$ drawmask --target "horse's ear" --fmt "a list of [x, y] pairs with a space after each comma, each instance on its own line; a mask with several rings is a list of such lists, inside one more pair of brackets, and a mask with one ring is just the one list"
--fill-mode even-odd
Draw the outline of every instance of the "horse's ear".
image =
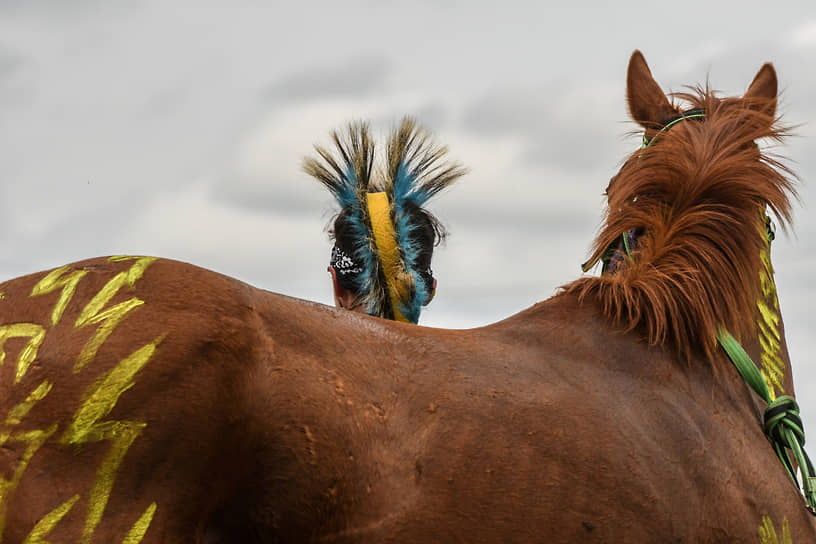
[[757, 73], [744, 96], [749, 107], [759, 110], [760, 109], [771, 117], [775, 116], [778, 85], [775, 69], [771, 63], [765, 63]]
[[630, 114], [633, 120], [647, 129], [659, 129], [664, 121], [677, 113], [653, 77], [643, 55], [639, 50], [635, 50], [630, 59], [627, 74], [627, 98]]

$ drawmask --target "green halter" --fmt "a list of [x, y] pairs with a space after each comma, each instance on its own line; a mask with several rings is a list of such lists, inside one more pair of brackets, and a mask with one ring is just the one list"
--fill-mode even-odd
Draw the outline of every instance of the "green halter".
[[642, 150], [652, 145], [660, 134], [666, 131], [673, 126], [685, 120], [692, 119], [703, 119], [706, 115], [705, 109], [699, 108], [690, 110], [680, 113], [668, 121], [652, 138], [647, 140], [645, 133], [643, 137]]

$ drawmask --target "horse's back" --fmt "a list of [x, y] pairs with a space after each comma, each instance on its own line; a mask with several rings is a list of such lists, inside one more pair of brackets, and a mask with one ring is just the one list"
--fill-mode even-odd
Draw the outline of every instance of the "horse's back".
[[[702, 373], [680, 365], [668, 351], [646, 346], [629, 335], [611, 333], [592, 306], [580, 307], [571, 297], [557, 297], [498, 324], [475, 330], [452, 331], [406, 326], [364, 317], [335, 317], [333, 323], [324, 323], [318, 349], [292, 345], [292, 339], [307, 334], [317, 316], [284, 327], [301, 330], [279, 345], [278, 310], [258, 313], [274, 350], [275, 387], [265, 386], [268, 406], [254, 412], [275, 414], [278, 431], [265, 473], [278, 475], [268, 486], [267, 512], [281, 514], [277, 533], [283, 541], [311, 539], [338, 542], [464, 541], [481, 542], [597, 541], [719, 541], [756, 535], [761, 515], [750, 526], [743, 523], [759, 510], [780, 525], [784, 517], [801, 530], [813, 530], [792, 487], [768, 485], [786, 476], [768, 447], [753, 413], [726, 409], [745, 390], [719, 386], [710, 368]], [[244, 395], [250, 399], [265, 398], [261, 391]]]
[[714, 386], [714, 377], [680, 366], [668, 353], [609, 330], [596, 310], [562, 295], [488, 328], [459, 331], [430, 329], [363, 316], [262, 291], [225, 276], [174, 261], [125, 257], [91, 260], [0, 284], [0, 331], [5, 359], [0, 371], [2, 501], [5, 542], [21, 542], [30, 535], [54, 541], [134, 542], [376, 542], [467, 541], [471, 542], [614, 541], [718, 540], [756, 534], [761, 520], [744, 525], [758, 511], [780, 526], [786, 516], [795, 535], [813, 534], [793, 488], [773, 484], [784, 474], [772, 455], [752, 453], [767, 446], [754, 415], [723, 410], [743, 388]]
[[[337, 542], [391, 542], [441, 541], [500, 542], [737, 541], [754, 538], [763, 522], [789, 526], [793, 535], [805, 540], [814, 534], [814, 526], [763, 435], [757, 416], [743, 400], [751, 394], [737, 376], [722, 376], [697, 360], [683, 364], [669, 351], [636, 341], [636, 334], [613, 333], [591, 305], [581, 306], [571, 297], [557, 297], [498, 324], [475, 330], [449, 331], [403, 326], [361, 317], [356, 324], [340, 318], [322, 343], [322, 356], [280, 370], [281, 374], [308, 376], [313, 385], [290, 383], [274, 393], [298, 391], [307, 396], [298, 409], [278, 410], [289, 415], [292, 450], [300, 452], [292, 473], [279, 471], [278, 476], [298, 483], [297, 490], [312, 489], [302, 504], [319, 505], [322, 516], [309, 517], [308, 531], [285, 533], [291, 539], [313, 538]], [[274, 491], [285, 498], [291, 486], [278, 484]]]

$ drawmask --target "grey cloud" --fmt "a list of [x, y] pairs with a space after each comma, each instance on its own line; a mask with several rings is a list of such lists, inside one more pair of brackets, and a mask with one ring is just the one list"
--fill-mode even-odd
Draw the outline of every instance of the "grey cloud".
[[218, 183], [214, 191], [213, 198], [223, 204], [246, 211], [273, 214], [284, 216], [314, 215], [320, 212], [325, 206], [320, 198], [325, 192], [316, 181], [309, 179], [307, 175], [303, 174], [302, 179], [277, 180], [273, 183], [264, 184], [254, 183], [250, 180], [235, 178]]
[[0, 12], [15, 13], [34, 14], [39, 16], [46, 15], [51, 17], [56, 16], [72, 16], [81, 15], [82, 9], [107, 4], [102, 0], [78, 0], [69, 2], [65, 2], [61, 0], [3, 0], [0, 4]]
[[[408, 110], [391, 112], [380, 116], [367, 119], [375, 129], [382, 130], [380, 135], [383, 136], [398, 124], [402, 117], [407, 116], [413, 117], [424, 128], [434, 133], [450, 126], [453, 119], [454, 113], [450, 107], [438, 102], [429, 102]], [[440, 143], [446, 143], [440, 139]]]
[[20, 55], [7, 48], [0, 47], [0, 85], [1, 85], [13, 77], [19, 72], [23, 65], [23, 60]]
[[[582, 131], [569, 132], [565, 130], [554, 136], [544, 139], [537, 139], [528, 144], [518, 158], [521, 162], [532, 167], [541, 167], [547, 165], [558, 164], [562, 167], [578, 172], [585, 176], [600, 171], [605, 171], [619, 164], [622, 159], [623, 146], [613, 145], [621, 142], [620, 136], [613, 134], [607, 126], [605, 130], [598, 130], [588, 134]], [[601, 177], [591, 182], [598, 184], [599, 192], [605, 188], [607, 179]], [[633, 150], [637, 148], [638, 141], [629, 146]]]
[[189, 102], [192, 89], [190, 85], [177, 85], [177, 86], [157, 92], [147, 98], [144, 105], [144, 112], [147, 116], [162, 118], [177, 112], [185, 106]]
[[291, 75], [267, 87], [261, 94], [266, 101], [274, 104], [289, 103], [328, 98], [365, 96], [384, 87], [386, 79], [390, 71], [390, 63], [386, 58], [375, 56], [363, 56], [350, 59], [340, 64], [328, 66], [317, 66], [306, 71]]
[[461, 120], [462, 128], [479, 133], [489, 135], [505, 135], [520, 132], [526, 134], [535, 132], [543, 126], [554, 124], [556, 119], [547, 101], [559, 92], [554, 88], [540, 88], [538, 89], [506, 89], [492, 92], [477, 99], [465, 107]]
[[0, 122], [4, 121], [3, 116], [4, 112], [15, 112], [30, 105], [32, 100], [33, 90], [26, 74], [26, 70], [30, 65], [29, 59], [20, 51], [11, 49], [0, 44]]
[[590, 112], [570, 113], [563, 111], [563, 104], [569, 95], [569, 87], [562, 84], [557, 88], [552, 85], [542, 87], [500, 91], [483, 96], [465, 108], [461, 118], [462, 129], [490, 137], [515, 137], [521, 141], [523, 147], [517, 160], [526, 165], [533, 167], [557, 164], [561, 168], [585, 174], [591, 170], [615, 164], [619, 160], [621, 133], [633, 128], [620, 122], [625, 112], [622, 99], [617, 106], [614, 97], [603, 96], [590, 106], [594, 109], [604, 111], [603, 115], [593, 116]]
[[449, 126], [452, 116], [450, 109], [440, 104], [434, 103], [428, 103], [412, 112], [405, 112], [416, 118], [421, 125], [432, 131], [437, 131]]
[[[539, 194], [527, 196], [525, 207], [494, 206], [489, 202], [481, 202], [480, 208], [474, 208], [473, 203], [447, 203], [443, 213], [439, 214], [445, 224], [455, 224], [463, 231], [486, 229], [495, 232], [506, 230], [539, 233], [543, 236], [548, 233], [557, 237], [560, 232], [580, 232], [593, 229], [601, 219], [592, 203], [577, 210], [569, 206], [554, 206], [547, 196], [544, 188]], [[508, 238], [512, 239], [516, 236], [511, 232], [507, 232]], [[535, 199], [541, 199], [537, 206]], [[454, 195], [450, 200], [456, 200]]]
[[682, 69], [676, 72], [655, 70], [655, 77], [665, 90], [679, 91], [684, 90], [683, 86], [710, 83], [712, 89], [719, 91], [721, 95], [738, 95], [745, 91], [761, 66], [767, 62], [773, 63], [779, 80], [780, 99], [779, 108], [785, 121], [794, 125], [816, 118], [816, 105], [811, 98], [816, 90], [816, 72], [799, 69], [803, 62], [802, 58], [811, 58], [816, 52], [816, 47], [791, 50], [779, 42], [756, 42], [748, 44], [735, 45], [704, 58], [695, 58], [693, 62], [684, 65]]
[[43, 233], [34, 236], [17, 232], [10, 235], [0, 237], [0, 242], [4, 248], [3, 257], [0, 261], [0, 281], [21, 275], [43, 270], [90, 257], [129, 252], [128, 248], [116, 246], [115, 240], [118, 232], [131, 222], [138, 212], [135, 208], [122, 207], [118, 208], [99, 208], [92, 214], [81, 214], [56, 222]]

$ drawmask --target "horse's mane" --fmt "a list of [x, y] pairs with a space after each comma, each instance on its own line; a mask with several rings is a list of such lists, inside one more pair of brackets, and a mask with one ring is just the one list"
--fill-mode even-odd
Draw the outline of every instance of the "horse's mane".
[[[467, 173], [459, 163], [447, 161], [448, 148], [435, 142], [430, 132], [418, 125], [414, 119], [406, 116], [391, 132], [387, 140], [384, 153], [376, 154], [375, 142], [371, 135], [368, 123], [358, 121], [349, 123], [345, 132], [333, 131], [332, 138], [336, 150], [320, 146], [314, 146], [318, 156], [304, 159], [303, 170], [322, 184], [333, 194], [342, 211], [331, 222], [336, 226], [338, 216], [343, 215], [349, 226], [352, 258], [361, 269], [356, 290], [370, 314], [393, 319], [396, 310], [411, 322], [416, 323], [422, 307], [430, 298], [433, 289], [432, 278], [428, 279], [429, 262], [422, 265], [423, 245], [419, 239], [424, 223], [434, 232], [429, 246], [445, 238], [445, 229], [436, 217], [424, 207], [426, 202]], [[382, 192], [387, 195], [394, 240], [398, 253], [396, 270], [385, 270], [375, 238], [367, 200], [369, 194]], [[397, 299], [391, 300], [388, 275], [399, 287]], [[433, 250], [424, 248], [429, 253]]]
[[600, 257], [624, 232], [634, 228], [643, 229], [632, 255], [615, 273], [598, 277], [585, 277], [563, 287], [564, 292], [577, 295], [581, 300], [596, 299], [604, 315], [623, 330], [640, 330], [651, 344], [669, 344], [687, 361], [695, 352], [715, 361], [717, 328], [723, 326], [739, 339], [755, 331], [756, 300], [759, 289], [760, 253], [766, 243], [764, 213], [769, 208], [785, 228], [791, 218], [790, 196], [795, 196], [792, 172], [775, 156], [759, 150], [754, 141], [767, 138], [780, 143], [788, 131], [775, 116], [775, 99], [717, 98], [711, 90], [699, 87], [673, 96], [707, 112], [704, 121], [686, 120], [659, 134], [654, 144], [631, 154], [607, 190], [608, 208], [605, 221], [593, 245], [593, 256]]

